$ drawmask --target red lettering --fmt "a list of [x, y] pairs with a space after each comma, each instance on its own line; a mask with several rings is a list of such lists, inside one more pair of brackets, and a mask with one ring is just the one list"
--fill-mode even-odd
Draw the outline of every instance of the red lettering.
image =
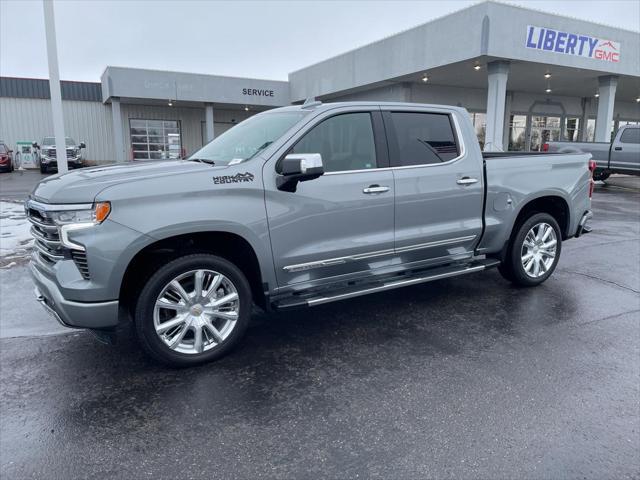
[[619, 54], [615, 52], [609, 52], [599, 49], [594, 51], [594, 58], [606, 61], [615, 62], [619, 62]]

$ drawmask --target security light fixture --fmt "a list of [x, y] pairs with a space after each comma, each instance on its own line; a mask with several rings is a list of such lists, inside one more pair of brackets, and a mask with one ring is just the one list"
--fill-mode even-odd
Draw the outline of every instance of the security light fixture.
[[551, 93], [552, 91], [553, 90], [549, 87], [548, 86], [545, 90], [546, 93]]
[[475, 64], [473, 68], [474, 68], [475, 71], [477, 71], [481, 70], [481, 65], [479, 64]]
[[544, 78], [546, 79], [550, 79], [551, 77], [551, 73], [547, 72], [544, 74]]
[[168, 102], [168, 106], [171, 106], [169, 107], [173, 106], [173, 104], [172, 100], [169, 100]]
[[427, 83], [429, 79], [428, 75], [425, 72], [422, 77], [422, 81], [423, 83]]
[[595, 98], [599, 98], [600, 94], [599, 96], [599, 93], [595, 93], [594, 96]]
[[249, 107], [247, 106], [245, 106], [244, 109], [245, 111], [249, 111]]
[[635, 103], [640, 103], [640, 97], [637, 97], [635, 101], [637, 102]]

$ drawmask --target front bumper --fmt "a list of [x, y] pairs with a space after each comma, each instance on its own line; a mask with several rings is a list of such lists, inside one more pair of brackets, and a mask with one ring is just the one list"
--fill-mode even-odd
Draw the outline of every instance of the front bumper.
[[[83, 161], [82, 159], [78, 160], [76, 160], [68, 159], [67, 162], [68, 168], [73, 169], [77, 168], [81, 168], [84, 166]], [[41, 164], [49, 168], [53, 168], [57, 169], [57, 160], [50, 160], [42, 161], [41, 159]]]
[[56, 284], [39, 271], [33, 261], [30, 265], [30, 273], [36, 286], [35, 290], [37, 299], [49, 313], [53, 315], [62, 325], [73, 328], [101, 329], [115, 327], [118, 323], [118, 314], [119, 308], [117, 300], [105, 302], [82, 302], [70, 301], [64, 298]]

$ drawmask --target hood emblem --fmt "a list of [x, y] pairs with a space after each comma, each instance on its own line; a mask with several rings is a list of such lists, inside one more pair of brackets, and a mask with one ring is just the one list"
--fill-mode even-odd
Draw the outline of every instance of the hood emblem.
[[254, 179], [254, 175], [248, 172], [244, 173], [239, 173], [235, 175], [231, 176], [214, 176], [213, 178], [214, 184], [241, 183], [246, 182], [252, 182]]

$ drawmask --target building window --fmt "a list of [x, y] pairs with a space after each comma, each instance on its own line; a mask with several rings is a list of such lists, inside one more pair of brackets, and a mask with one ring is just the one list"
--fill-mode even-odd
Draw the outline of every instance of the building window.
[[137, 119], [130, 119], [130, 131], [133, 159], [173, 159], [182, 157], [182, 150], [180, 126], [180, 122], [176, 120], [159, 120]]
[[565, 118], [564, 135], [564, 140], [571, 142], [575, 142], [579, 141], [579, 118]]
[[595, 137], [595, 122], [596, 124], [595, 118], [591, 118], [587, 120], [586, 141], [589, 142], [593, 142]]
[[511, 115], [509, 125], [509, 138], [508, 151], [524, 151], [526, 147], [526, 137], [527, 115]]
[[552, 141], [560, 141], [560, 132], [561, 118], [553, 116], [541, 116], [535, 115], [531, 117], [531, 128], [530, 151], [541, 151], [545, 143]]
[[486, 133], [486, 114], [479, 112], [469, 112], [475, 131], [481, 149], [485, 149], [484, 148]]

